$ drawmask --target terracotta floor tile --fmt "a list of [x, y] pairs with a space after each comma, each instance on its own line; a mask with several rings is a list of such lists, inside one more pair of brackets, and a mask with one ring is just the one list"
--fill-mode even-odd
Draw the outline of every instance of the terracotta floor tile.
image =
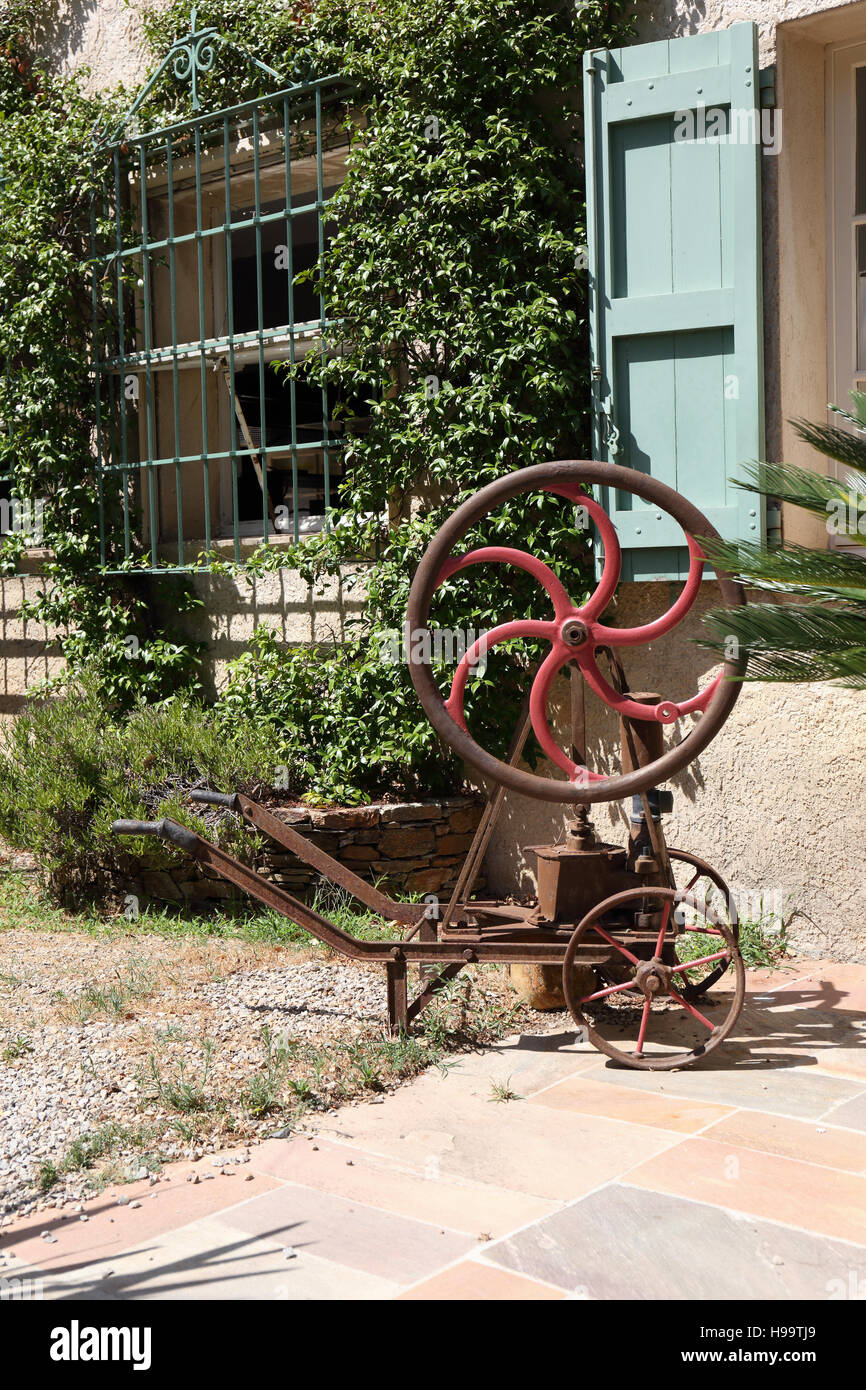
[[580, 1075], [561, 1082], [532, 1097], [530, 1104], [585, 1114], [602, 1115], [618, 1120], [681, 1133], [693, 1133], [731, 1113], [729, 1108], [680, 1098], [608, 1086]]
[[329, 1192], [372, 1207], [446, 1227], [476, 1237], [482, 1232], [495, 1237], [548, 1213], [555, 1208], [555, 1202], [481, 1183], [444, 1178], [438, 1161], [417, 1166], [414, 1171], [391, 1157], [372, 1154], [355, 1145], [332, 1143], [320, 1135], [314, 1143], [300, 1136], [289, 1140], [269, 1140], [256, 1148], [250, 1160], [257, 1172], [323, 1192]]
[[722, 1143], [740, 1146], [866, 1176], [866, 1135], [836, 1127], [829, 1117], [816, 1121], [802, 1121], [783, 1116], [768, 1115], [754, 1110], [738, 1110], [705, 1130], [703, 1137]]
[[832, 1174], [816, 1165], [703, 1138], [692, 1138], [631, 1171], [626, 1180], [628, 1184], [674, 1194], [780, 1222], [847, 1241], [866, 1243], [866, 1178], [836, 1171]]
[[397, 1301], [441, 1301], [446, 1300], [469, 1301], [550, 1301], [565, 1298], [564, 1293], [533, 1280], [473, 1261], [466, 1260], [398, 1296]]

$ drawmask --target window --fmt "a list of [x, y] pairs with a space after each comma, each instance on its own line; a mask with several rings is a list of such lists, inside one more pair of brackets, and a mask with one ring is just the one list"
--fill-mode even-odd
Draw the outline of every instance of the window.
[[323, 353], [329, 315], [313, 279], [327, 249], [326, 205], [345, 175], [348, 86], [327, 77], [141, 134], [129, 125], [97, 153], [108, 165], [103, 204], [94, 214], [95, 256], [111, 298], [108, 315], [101, 314], [95, 294], [97, 430], [103, 493], [103, 559], [134, 554], [137, 530], [149, 551], [151, 567], [186, 568], [221, 539], [233, 539], [235, 559], [243, 537], [302, 536], [325, 526], [339, 488], [342, 439], [333, 392], [308, 383], [294, 368], [310, 353]]
[[833, 48], [828, 53], [828, 162], [829, 215], [828, 296], [831, 316], [830, 351], [830, 383], [834, 402], [845, 404], [851, 389], [866, 390], [866, 43]]

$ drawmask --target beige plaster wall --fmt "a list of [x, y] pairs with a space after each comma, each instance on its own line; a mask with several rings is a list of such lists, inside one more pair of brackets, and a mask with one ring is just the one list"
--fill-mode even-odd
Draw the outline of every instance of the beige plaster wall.
[[192, 576], [192, 583], [204, 606], [186, 617], [184, 627], [191, 637], [207, 643], [209, 684], [213, 693], [225, 682], [226, 665], [244, 652], [256, 626], [268, 627], [280, 641], [290, 645], [339, 642], [348, 634], [347, 623], [359, 615], [363, 604], [363, 571], [346, 567], [340, 577], [330, 577], [311, 587], [294, 570], [284, 569], [252, 579], [222, 575], [203, 574]]
[[[145, 74], [147, 59], [141, 37], [140, 6], [123, 0], [57, 0], [50, 7], [50, 15], [42, 21], [39, 42], [40, 50], [66, 72], [87, 69], [86, 84], [94, 91], [112, 88], [120, 82], [133, 88]], [[154, 0], [154, 7], [159, 7], [159, 0]]]

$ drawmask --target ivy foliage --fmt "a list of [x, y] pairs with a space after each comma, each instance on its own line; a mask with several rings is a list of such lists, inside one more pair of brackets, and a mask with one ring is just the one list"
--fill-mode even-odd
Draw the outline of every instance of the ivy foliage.
[[[356, 83], [347, 178], [331, 203], [330, 237], [322, 285], [334, 329], [331, 354], [308, 359], [294, 371], [338, 389], [340, 400], [367, 402], [368, 428], [347, 435], [339, 524], [289, 557], [313, 581], [363, 554], [377, 553], [362, 577], [367, 600], [355, 635], [329, 649], [280, 651], [266, 641], [247, 655], [233, 676], [232, 706], [271, 718], [283, 691], [292, 691], [291, 709], [309, 711], [293, 735], [303, 783], [325, 797], [397, 784], [432, 788], [461, 775], [423, 717], [404, 663], [384, 665], [378, 656], [402, 629], [411, 576], [429, 540], [454, 508], [486, 483], [514, 469], [556, 458], [582, 458], [590, 452], [585, 203], [581, 146], [581, 62], [584, 49], [627, 41], [629, 5], [528, 0], [321, 0], [316, 7], [270, 11], [232, 0], [200, 5], [199, 18], [286, 73], [302, 60], [315, 76], [338, 73]], [[561, 500], [537, 494], [513, 501], [468, 537], [467, 544], [496, 542], [542, 553], [579, 600], [590, 580], [586, 538]], [[445, 631], [480, 632], [511, 616], [549, 617], [548, 600], [523, 572], [486, 565], [451, 579], [437, 596], [432, 620]], [[487, 671], [469, 686], [470, 727], [478, 739], [500, 755], [510, 739], [534, 651], [517, 643], [491, 653]], [[148, 17], [148, 36], [158, 52], [180, 31], [186, 13], [179, 0]], [[257, 557], [262, 568], [287, 563], [284, 550]], [[442, 662], [439, 669], [444, 688], [454, 667]]]
[[[99, 482], [93, 450], [94, 410], [89, 368], [94, 309], [90, 261], [91, 212], [100, 174], [92, 163], [93, 129], [117, 108], [120, 98], [89, 96], [77, 80], [59, 78], [32, 56], [33, 38], [43, 25], [39, 9], [16, 2], [0, 7], [0, 474], [5, 480], [7, 536], [0, 547], [0, 575], [17, 573], [26, 548], [36, 541], [46, 548], [41, 570], [45, 581], [36, 598], [24, 604], [24, 615], [60, 631], [59, 646], [69, 675], [87, 670], [101, 687], [107, 709], [127, 709], [141, 693], [153, 700], [194, 679], [198, 653], [196, 647], [160, 629], [153, 620], [153, 592], [142, 577], [109, 576], [103, 571], [111, 565], [110, 528], [106, 566], [100, 565]], [[175, 609], [188, 607], [194, 599], [178, 584], [172, 599]]]
[[[631, 5], [590, 0], [323, 0], [263, 8], [251, 0], [205, 0], [197, 18], [286, 76], [339, 74], [355, 81], [347, 180], [333, 201], [323, 288], [331, 315], [342, 323], [332, 352], [294, 369], [340, 389], [340, 399], [367, 401], [368, 429], [348, 434], [338, 526], [291, 552], [274, 548], [255, 557], [249, 572], [293, 564], [315, 585], [360, 556], [376, 556], [352, 570], [365, 595], [362, 614], [347, 639], [310, 649], [281, 649], [263, 637], [235, 667], [214, 719], [267, 721], [275, 734], [275, 757], [291, 756], [293, 789], [324, 799], [352, 799], [387, 789], [443, 789], [461, 778], [423, 717], [404, 662], [381, 662], [380, 654], [401, 629], [412, 572], [432, 535], [457, 504], [503, 472], [554, 458], [587, 457], [590, 403], [580, 81], [583, 50], [628, 41]], [[156, 606], [143, 578], [99, 574], [90, 393], [86, 368], [92, 310], [87, 252], [93, 129], [112, 130], [133, 94], [89, 98], [75, 82], [8, 65], [0, 76], [0, 146], [8, 173], [0, 195], [0, 355], [6, 367], [0, 394], [0, 460], [22, 496], [48, 498], [49, 583], [35, 608], [42, 620], [71, 627], [63, 649], [76, 670], [96, 670], [110, 704], [123, 708], [141, 691], [152, 699], [195, 680], [196, 648], [155, 625]], [[540, 493], [508, 504], [468, 539], [514, 545], [545, 555], [578, 600], [591, 582], [586, 540], [564, 502]], [[478, 632], [512, 615], [549, 617], [547, 599], [521, 571], [485, 565], [448, 581], [437, 598], [433, 619], [440, 628]], [[509, 740], [533, 651], [514, 644], [496, 653], [470, 690], [470, 729], [498, 753]], [[234, 48], [222, 48], [200, 88], [203, 105], [222, 108], [262, 90], [260, 79]], [[152, 71], [189, 22], [188, 0], [171, 0], [143, 12]], [[160, 123], [182, 113], [185, 90], [168, 82], [155, 86], [141, 119]], [[18, 53], [22, 6], [0, 30], [0, 42]], [[126, 661], [131, 632], [149, 661]], [[0, 557], [7, 570], [16, 561], [14, 540]]]

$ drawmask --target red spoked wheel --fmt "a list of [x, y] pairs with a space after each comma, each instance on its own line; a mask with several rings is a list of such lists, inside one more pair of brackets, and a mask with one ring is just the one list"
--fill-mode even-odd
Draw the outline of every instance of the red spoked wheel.
[[[671, 888], [638, 888], [616, 894], [599, 904], [577, 926], [568, 945], [563, 966], [563, 991], [573, 1019], [594, 1046], [623, 1066], [651, 1071], [681, 1068], [709, 1054], [730, 1034], [742, 1011], [745, 989], [745, 970], [739, 949], [730, 927], [696, 899]], [[686, 983], [689, 971], [704, 966], [731, 970], [732, 995], [724, 1018], [715, 1023], [691, 1000]], [[581, 995], [575, 987], [574, 965], [581, 963], [581, 950], [595, 962], [600, 951], [608, 951], [607, 962], [616, 967], [617, 981]], [[630, 948], [629, 935], [604, 920], [625, 911], [637, 921], [655, 917], [658, 932], [651, 957], [643, 959]], [[699, 936], [703, 955], [694, 950], [689, 938]]]
[[[622, 648], [647, 644], [669, 633], [688, 613], [699, 593], [705, 562], [696, 536], [716, 537], [715, 529], [684, 497], [657, 480], [616, 465], [578, 461], [543, 464], [515, 472], [492, 483], [464, 503], [440, 529], [424, 555], [412, 585], [407, 612], [410, 675], [427, 714], [438, 733], [466, 762], [497, 782], [523, 794], [549, 801], [585, 803], [617, 799], [644, 791], [670, 778], [703, 750], [719, 730], [738, 697], [746, 657], [726, 661], [724, 669], [700, 692], [684, 699], [645, 704], [615, 690], [598, 668], [598, 648]], [[584, 488], [598, 486], [629, 492], [671, 515], [682, 527], [690, 557], [689, 572], [682, 591], [669, 611], [653, 622], [634, 628], [611, 628], [600, 620], [616, 589], [621, 571], [621, 551], [612, 522]], [[585, 509], [598, 530], [604, 547], [604, 568], [597, 588], [584, 605], [575, 605], [550, 567], [530, 553], [506, 547], [486, 546], [455, 557], [452, 552], [463, 536], [489, 513], [520, 493], [546, 489]], [[455, 573], [487, 561], [510, 564], [531, 574], [547, 592], [555, 615], [549, 620], [516, 619], [498, 624], [474, 643], [459, 662], [447, 701], [435, 686], [429, 659], [430, 643], [414, 640], [427, 631], [431, 601], [437, 587]], [[478, 745], [467, 730], [463, 705], [468, 675], [483, 653], [495, 645], [518, 638], [542, 638], [551, 648], [535, 675], [530, 696], [530, 718], [535, 735], [546, 756], [567, 775], [565, 780], [545, 778], [500, 761]], [[576, 665], [589, 688], [620, 716], [671, 725], [683, 716], [700, 713], [703, 717], [678, 744], [647, 765], [621, 776], [604, 776], [572, 761], [555, 741], [547, 719], [547, 705], [555, 677], [568, 665]], [[746, 602], [742, 589], [730, 576], [717, 571], [723, 602], [732, 608]]]
[[[689, 898], [696, 899], [702, 909], [709, 907], [717, 918], [729, 927], [735, 941], [739, 944], [739, 925], [737, 908], [731, 891], [724, 879], [711, 865], [691, 853], [669, 846], [668, 851], [672, 880], [678, 890]], [[693, 965], [686, 973], [687, 983], [683, 988], [684, 997], [692, 1001], [704, 994], [723, 977], [730, 962], [721, 961]], [[693, 928], [686, 910], [683, 924], [686, 930], [683, 940], [695, 946], [698, 956], [706, 955], [698, 938], [700, 914], [695, 915]]]

